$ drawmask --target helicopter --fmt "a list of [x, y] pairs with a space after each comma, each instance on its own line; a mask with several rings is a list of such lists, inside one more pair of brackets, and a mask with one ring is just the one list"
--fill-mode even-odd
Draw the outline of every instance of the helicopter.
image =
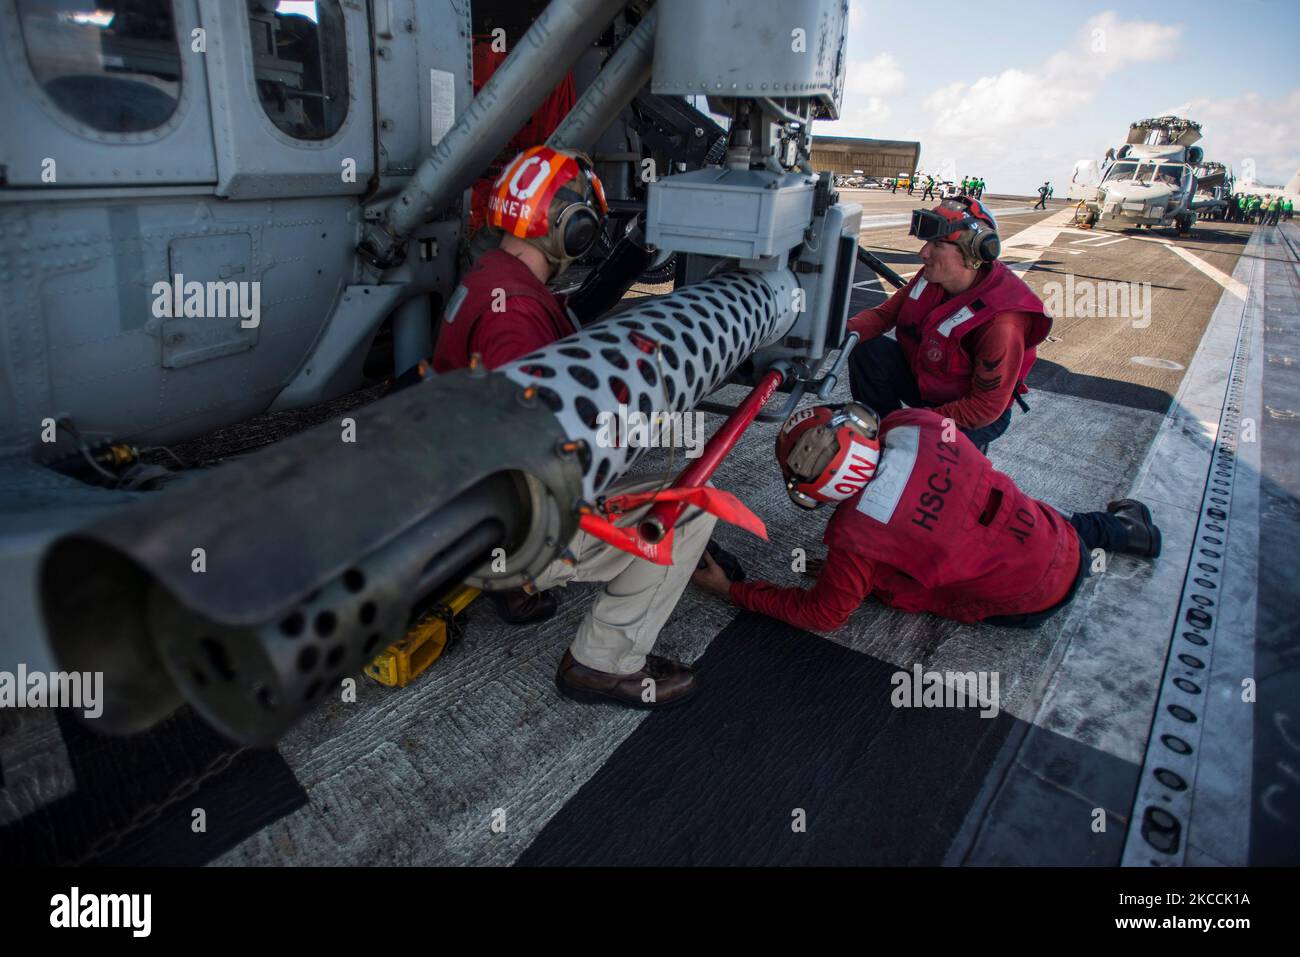
[[[786, 409], [834, 380], [816, 372], [844, 338], [861, 215], [809, 161], [814, 120], [837, 118], [846, 68], [847, 0], [698, 5], [689, 0], [432, 3], [392, 0], [15, 0], [0, 8], [1, 120], [13, 134], [0, 143], [0, 283], [6, 304], [0, 338], [0, 559], [8, 585], [0, 665], [104, 673], [103, 731], [128, 734], [152, 726], [185, 703], [238, 742], [271, 743], [407, 627], [421, 602], [455, 581], [491, 590], [522, 587], [563, 550], [588, 506], [633, 465], [640, 450], [600, 447], [590, 409], [614, 405], [615, 395], [584, 384], [644, 370], [623, 389], [645, 415], [689, 411], [725, 384], [778, 383]], [[637, 219], [656, 252], [649, 275], [674, 278], [674, 291], [642, 300], [517, 364], [441, 375], [419, 388], [385, 394], [386, 384], [430, 355], [439, 317], [476, 252], [475, 193], [519, 147], [521, 134], [590, 155], [609, 199], [608, 233], [591, 258], [599, 261]], [[331, 407], [343, 400], [347, 412], [224, 461], [189, 469], [172, 446], [265, 415]], [[307, 630], [328, 643], [319, 663], [305, 669], [290, 639]]]
[[1201, 124], [1174, 115], [1138, 120], [1131, 125], [1126, 143], [1115, 152], [1114, 159], [1096, 184], [1092, 185], [1077, 167], [1069, 196], [1081, 202], [1077, 220], [1080, 225], [1104, 229], [1155, 228], [1172, 228], [1181, 236], [1189, 235], [1199, 210], [1217, 205], [1219, 201], [1211, 197], [1198, 199], [1197, 168], [1204, 163], [1203, 149], [1194, 145], [1201, 137]]

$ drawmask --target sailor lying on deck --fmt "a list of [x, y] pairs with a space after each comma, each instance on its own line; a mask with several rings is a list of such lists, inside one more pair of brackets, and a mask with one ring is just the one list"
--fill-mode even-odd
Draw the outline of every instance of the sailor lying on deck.
[[927, 409], [895, 411], [881, 421], [865, 405], [850, 404], [800, 409], [787, 420], [777, 437], [776, 454], [792, 501], [809, 510], [829, 501], [836, 505], [823, 539], [830, 549], [813, 588], [784, 588], [765, 582], [731, 582], [711, 558], [693, 577], [694, 583], [748, 610], [764, 613], [806, 630], [828, 632], [839, 628], [869, 595], [898, 610], [933, 613], [953, 620], [1034, 628], [1072, 600], [1082, 579], [1088, 575], [1094, 548], [1153, 558], [1160, 554], [1161, 536], [1145, 504], [1127, 499], [1110, 503], [1105, 512], [1077, 513], [1067, 519], [1054, 508], [1025, 494], [990, 462], [952, 422]]

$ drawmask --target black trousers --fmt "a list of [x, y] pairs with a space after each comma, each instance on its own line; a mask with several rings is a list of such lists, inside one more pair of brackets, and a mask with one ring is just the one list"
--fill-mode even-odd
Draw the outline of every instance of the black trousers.
[[[929, 405], [921, 397], [915, 376], [896, 340], [883, 335], [857, 344], [849, 359], [850, 387], [853, 398], [871, 408], [881, 418], [899, 409], [905, 404], [910, 407], [925, 407]], [[1002, 435], [1011, 423], [1011, 411], [1009, 407], [997, 420], [983, 427], [960, 430], [981, 452], [985, 452], [989, 443]]]
[[1072, 601], [1085, 578], [1090, 577], [1091, 551], [1096, 548], [1112, 551], [1124, 548], [1129, 541], [1125, 528], [1115, 516], [1106, 512], [1074, 513], [1068, 520], [1079, 535], [1080, 549], [1080, 560], [1079, 571], [1066, 596], [1055, 605], [1040, 612], [1015, 615], [993, 616], [983, 619], [983, 623], [1001, 627], [1028, 628], [1038, 627]]

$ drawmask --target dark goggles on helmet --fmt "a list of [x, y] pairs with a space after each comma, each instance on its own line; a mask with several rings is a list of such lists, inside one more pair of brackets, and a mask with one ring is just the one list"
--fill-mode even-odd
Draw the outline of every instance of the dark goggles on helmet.
[[968, 197], [959, 197], [946, 202], [956, 202], [963, 206], [964, 210], [948, 208], [943, 205], [936, 209], [919, 209], [912, 212], [909, 234], [925, 242], [941, 239], [978, 221], [982, 221], [990, 228], [996, 231], [997, 224], [994, 218], [981, 203]]
[[[924, 209], [912, 210], [909, 235], [914, 236], [924, 242], [941, 239], [962, 228], [969, 218], [963, 214], [945, 210], [941, 212]], [[951, 219], [943, 213], [954, 213]]]

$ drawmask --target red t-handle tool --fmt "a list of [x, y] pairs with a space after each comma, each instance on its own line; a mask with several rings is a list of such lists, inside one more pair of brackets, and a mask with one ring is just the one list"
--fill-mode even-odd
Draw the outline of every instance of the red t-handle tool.
[[589, 507], [584, 510], [580, 522], [583, 530], [607, 543], [658, 564], [672, 565], [672, 542], [675, 525], [686, 508], [693, 505], [767, 540], [764, 523], [733, 494], [705, 485], [784, 379], [786, 373], [774, 368], [764, 376], [706, 444], [699, 459], [684, 469], [671, 486], [663, 490], [608, 497], [603, 500], [605, 514], [612, 515], [627, 512], [648, 502], [654, 503], [648, 513], [632, 528], [621, 528]]

